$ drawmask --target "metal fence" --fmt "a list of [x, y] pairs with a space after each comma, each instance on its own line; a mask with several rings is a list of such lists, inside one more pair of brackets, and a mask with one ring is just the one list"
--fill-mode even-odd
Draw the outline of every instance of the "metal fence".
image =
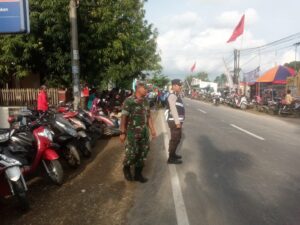
[[[39, 90], [40, 89], [0, 89], [0, 106], [24, 106], [33, 107], [37, 105], [37, 98]], [[47, 90], [47, 94], [49, 98], [49, 104], [56, 105], [59, 103], [59, 98], [58, 89], [52, 88], [48, 89]]]

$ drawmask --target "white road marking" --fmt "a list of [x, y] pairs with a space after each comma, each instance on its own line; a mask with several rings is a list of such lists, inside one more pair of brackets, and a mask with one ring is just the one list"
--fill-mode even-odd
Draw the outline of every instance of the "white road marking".
[[266, 140], [264, 138], [257, 135], [244, 129], [237, 126], [233, 124], [230, 124], [231, 126], [247, 134], [249, 134], [249, 135], [254, 137], [260, 140]]
[[[171, 178], [171, 183], [173, 195], [173, 198], [175, 206], [176, 217], [177, 221], [177, 225], [189, 225], [189, 222], [185, 205], [182, 193], [181, 187], [176, 168], [176, 166], [171, 164], [168, 164], [170, 174]], [[168, 153], [169, 139], [165, 121], [164, 120], [163, 116], [160, 116], [163, 127], [164, 141], [164, 145], [166, 152], [167, 157], [168, 157]]]
[[207, 114], [207, 112], [203, 110], [199, 109], [197, 110], [203, 113], [203, 114]]

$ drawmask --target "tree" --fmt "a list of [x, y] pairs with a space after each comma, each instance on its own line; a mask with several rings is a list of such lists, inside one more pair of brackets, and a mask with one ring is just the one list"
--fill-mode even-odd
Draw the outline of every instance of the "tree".
[[159, 64], [160, 58], [156, 51], [156, 45], [157, 31], [144, 19], [145, 13], [143, 8], [144, 2], [136, 0], [117, 0], [115, 1], [107, 0], [96, 1], [97, 7], [83, 6], [79, 7], [79, 18], [80, 38], [79, 42], [80, 46], [82, 76], [85, 76], [85, 79], [95, 83], [102, 81], [106, 82], [111, 81], [120, 84], [124, 84], [124, 80], [128, 80], [132, 81], [136, 77], [144, 75], [144, 71], [153, 71], [162, 69]]
[[220, 74], [222, 75], [217, 76], [214, 81], [214, 82], [218, 83], [218, 86], [224, 88], [226, 83], [227, 83], [227, 78], [225, 74]]
[[[106, 82], [110, 81], [121, 83], [125, 80], [130, 80], [141, 75], [146, 71], [159, 71], [161, 68], [159, 64], [160, 58], [156, 50], [156, 45], [157, 31], [145, 20], [144, 1], [134, 0], [94, 0], [95, 5], [88, 5], [85, 1], [81, 1], [78, 10], [79, 49], [80, 55], [81, 79], [93, 84], [98, 84], [102, 81]], [[38, 74], [46, 81], [54, 85], [62, 84], [70, 85], [72, 80], [71, 76], [70, 39], [70, 24], [68, 12], [69, 10], [69, 1], [61, 0], [30, 0], [30, 7], [31, 33], [23, 35], [12, 35], [0, 37], [0, 74], [2, 82], [10, 79], [11, 75], [18, 77], [26, 76], [31, 73]]]
[[190, 75], [186, 76], [186, 77], [184, 81], [184, 88], [186, 89], [190, 89], [191, 84], [194, 77], [193, 75]]
[[194, 76], [202, 81], [210, 81], [208, 77], [208, 73], [204, 72], [200, 72], [198, 73]]
[[164, 88], [170, 81], [170, 80], [167, 76], [163, 75], [159, 75], [155, 74], [154, 75], [150, 80], [151, 83], [156, 86], [160, 88]]
[[283, 65], [294, 69], [297, 71], [300, 71], [300, 61], [292, 61], [294, 62], [286, 63]]
[[30, 3], [30, 9], [31, 33], [22, 35], [12, 35], [2, 36], [0, 39], [0, 71], [1, 77], [9, 78], [12, 75], [16, 77], [21, 77], [26, 76], [31, 73], [39, 75], [46, 80], [53, 80], [57, 79], [61, 82], [70, 83], [70, 44], [68, 10], [68, 4], [61, 0], [45, 1], [32, 0]]

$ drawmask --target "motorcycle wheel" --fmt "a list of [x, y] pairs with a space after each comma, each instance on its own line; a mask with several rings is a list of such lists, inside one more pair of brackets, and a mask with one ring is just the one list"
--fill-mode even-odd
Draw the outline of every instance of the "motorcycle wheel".
[[87, 140], [85, 140], [83, 146], [82, 145], [82, 150], [83, 156], [88, 157], [92, 156], [91, 155], [92, 148], [91, 147], [91, 142]]
[[45, 167], [46, 165], [49, 172], [48, 176], [53, 183], [57, 185], [61, 185], [63, 183], [63, 179], [64, 173], [61, 164], [58, 160], [50, 160], [52, 161], [45, 160]]
[[67, 145], [67, 149], [68, 149], [67, 153], [65, 155], [66, 160], [68, 164], [69, 165], [74, 168], [78, 168], [80, 166], [81, 162], [80, 156], [77, 149], [74, 145], [70, 144], [71, 145]]
[[20, 179], [15, 182], [12, 182], [12, 187], [14, 191], [14, 193], [18, 200], [21, 208], [23, 210], [28, 210], [30, 208], [28, 198], [27, 200], [26, 194], [26, 190], [25, 190], [22, 182], [21, 179]]
[[287, 115], [284, 110], [283, 108], [280, 108], [278, 112], [278, 116], [279, 115], [283, 117], [287, 116]]
[[247, 109], [247, 105], [242, 103], [240, 107], [242, 110], [246, 110]]

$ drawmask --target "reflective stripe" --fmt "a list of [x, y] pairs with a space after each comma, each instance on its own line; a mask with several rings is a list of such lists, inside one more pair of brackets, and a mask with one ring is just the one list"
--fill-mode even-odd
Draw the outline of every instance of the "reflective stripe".
[[[180, 117], [179, 118], [180, 121], [184, 121], [184, 118]], [[174, 118], [170, 118], [167, 120], [171, 121], [174, 121]]]
[[183, 107], [185, 106], [181, 103], [180, 102], [176, 102], [177, 107], [178, 106]]
[[167, 109], [164, 114], [165, 116], [166, 122], [168, 120], [169, 114], [169, 110]]

